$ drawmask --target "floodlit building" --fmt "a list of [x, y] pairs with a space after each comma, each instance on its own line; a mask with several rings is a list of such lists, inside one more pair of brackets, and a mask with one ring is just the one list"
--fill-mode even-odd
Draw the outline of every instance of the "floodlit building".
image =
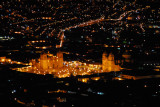
[[28, 67], [24, 67], [15, 69], [13, 70], [17, 70], [23, 72], [29, 72], [39, 74], [44, 74], [42, 75], [49, 74], [55, 74], [53, 75], [60, 78], [69, 77], [71, 75], [75, 75], [73, 76], [80, 75], [90, 75], [96, 73], [100, 73], [116, 71], [120, 71], [121, 67], [120, 66], [115, 64], [114, 55], [112, 54], [106, 55], [108, 54], [104, 52], [102, 56], [102, 65], [101, 63], [97, 64], [86, 63], [78, 61], [64, 61], [63, 58], [63, 52], [58, 52], [56, 56], [52, 55], [54, 54], [47, 53], [41, 54], [39, 59], [37, 60], [35, 59], [31, 60]]
[[114, 56], [111, 52], [108, 56], [107, 58], [107, 54], [104, 52], [102, 56], [102, 68], [104, 72], [118, 71], [120, 71], [121, 67], [120, 66], [115, 64]]

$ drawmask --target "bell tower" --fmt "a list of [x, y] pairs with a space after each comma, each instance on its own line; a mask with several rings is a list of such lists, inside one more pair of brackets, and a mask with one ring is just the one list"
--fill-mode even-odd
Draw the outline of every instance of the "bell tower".
[[105, 71], [106, 71], [108, 67], [107, 64], [108, 64], [107, 53], [105, 51], [102, 55], [102, 70]]
[[63, 66], [63, 52], [58, 52], [57, 55], [57, 62], [58, 68], [62, 68]]

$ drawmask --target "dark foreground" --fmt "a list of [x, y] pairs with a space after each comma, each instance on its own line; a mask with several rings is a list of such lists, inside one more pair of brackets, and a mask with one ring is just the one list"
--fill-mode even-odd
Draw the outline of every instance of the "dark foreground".
[[23, 73], [12, 71], [2, 67], [1, 72], [0, 79], [0, 96], [1, 100], [0, 101], [1, 107], [58, 107], [68, 107], [66, 106], [73, 107], [71, 106], [78, 107], [106, 107], [104, 106], [111, 107], [135, 107], [139, 106], [150, 107], [155, 107], [160, 104], [159, 100], [160, 98], [160, 79], [152, 79], [132, 80], [126, 80], [120, 81], [116, 80], [112, 80], [112, 73], [104, 74], [99, 75], [102, 79], [96, 80], [92, 80], [93, 76], [96, 78], [97, 75], [93, 75], [92, 77], [73, 77], [62, 79], [54, 78], [50, 75], [43, 76], [39, 75]]

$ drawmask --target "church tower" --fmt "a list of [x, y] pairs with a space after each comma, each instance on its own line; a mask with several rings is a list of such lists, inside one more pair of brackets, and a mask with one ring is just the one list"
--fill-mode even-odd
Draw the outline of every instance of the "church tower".
[[47, 54], [43, 54], [41, 55], [40, 56], [40, 68], [44, 70], [48, 69], [48, 63]]
[[105, 51], [102, 55], [102, 70], [105, 71], [106, 71], [108, 67], [107, 64], [108, 64], [107, 53]]
[[108, 57], [108, 71], [114, 71], [114, 67], [115, 65], [114, 60], [114, 56], [111, 52]]
[[58, 52], [57, 55], [57, 66], [58, 68], [62, 68], [63, 66], [63, 52]]

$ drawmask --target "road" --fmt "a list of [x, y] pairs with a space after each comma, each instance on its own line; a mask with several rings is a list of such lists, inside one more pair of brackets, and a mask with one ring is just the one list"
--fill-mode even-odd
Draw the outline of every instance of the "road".
[[[133, 10], [127, 11], [123, 13], [118, 17], [120, 18], [114, 19], [109, 18], [111, 19], [106, 19], [104, 18], [106, 17], [102, 16], [99, 18], [94, 20], [90, 20], [86, 22], [84, 22], [74, 26], [66, 27], [65, 29], [61, 29], [60, 32], [59, 32], [57, 37], [60, 39], [60, 44], [55, 46], [57, 47], [55, 48], [61, 48], [63, 46], [64, 32], [67, 30], [69, 30], [73, 28], [82, 27], [89, 26], [94, 24], [99, 23], [103, 21], [120, 21], [130, 13], [132, 12], [136, 12], [141, 9], [136, 9], [138, 10]], [[140, 26], [141, 28], [143, 27], [141, 26]]]

